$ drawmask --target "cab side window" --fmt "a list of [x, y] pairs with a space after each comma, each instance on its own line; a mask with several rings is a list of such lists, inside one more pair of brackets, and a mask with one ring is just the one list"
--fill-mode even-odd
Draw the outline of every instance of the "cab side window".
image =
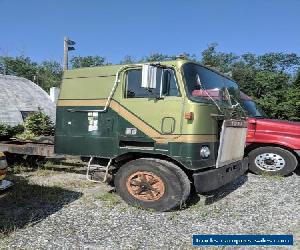
[[177, 84], [176, 77], [173, 70], [169, 69], [165, 70], [163, 70], [163, 75], [162, 82], [163, 80], [162, 89], [162, 95], [165, 96], [179, 96], [179, 93]]
[[[127, 71], [126, 76], [125, 88], [124, 97], [127, 98], [148, 98], [160, 96], [160, 91], [163, 96], [179, 96], [179, 92], [178, 90], [176, 78], [173, 70], [169, 69], [158, 69], [156, 79], [157, 84], [155, 89], [151, 89], [149, 90], [141, 87], [142, 75], [142, 69], [135, 69]], [[162, 81], [162, 89], [160, 89], [161, 83]]]
[[132, 70], [129, 70], [126, 75], [126, 84], [124, 96], [126, 98], [144, 98], [148, 97], [148, 90], [144, 88], [141, 87], [142, 75], [142, 70], [140, 69], [136, 69]]

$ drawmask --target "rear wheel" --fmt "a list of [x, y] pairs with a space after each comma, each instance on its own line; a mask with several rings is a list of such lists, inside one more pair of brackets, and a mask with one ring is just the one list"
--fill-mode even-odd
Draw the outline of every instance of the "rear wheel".
[[[165, 161], [154, 159], [143, 158], [131, 161], [122, 166], [118, 171], [115, 177], [115, 186], [118, 193], [128, 204], [148, 209], [152, 209], [158, 211], [167, 211], [175, 208], [179, 206], [187, 199], [190, 190], [190, 186], [185, 185], [187, 177], [180, 168], [173, 164]], [[181, 170], [182, 174], [179, 174]], [[173, 170], [173, 165], [175, 166]]]
[[267, 146], [268, 147], [262, 147], [252, 150], [249, 154], [249, 169], [253, 172], [257, 174], [279, 175], [284, 176], [294, 171], [298, 164], [296, 156], [289, 151], [283, 148]]

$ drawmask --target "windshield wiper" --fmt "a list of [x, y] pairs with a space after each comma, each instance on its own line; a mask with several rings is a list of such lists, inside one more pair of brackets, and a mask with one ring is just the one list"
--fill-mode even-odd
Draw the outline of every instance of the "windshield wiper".
[[[240, 107], [240, 108], [242, 112], [244, 115], [244, 117], [247, 117], [247, 114], [242, 105], [232, 96], [231, 96], [227, 87], [225, 87], [225, 91], [224, 91], [230, 106], [230, 109], [234, 111], [235, 111], [235, 110], [239, 105]], [[236, 103], [237, 104], [232, 104], [232, 100]]]
[[204, 86], [202, 84], [200, 78], [200, 77], [197, 73], [196, 78], [196, 80], [201, 89], [205, 92], [205, 93], [212, 101], [221, 113], [223, 114], [223, 113], [220, 107], [210, 94], [208, 92]]

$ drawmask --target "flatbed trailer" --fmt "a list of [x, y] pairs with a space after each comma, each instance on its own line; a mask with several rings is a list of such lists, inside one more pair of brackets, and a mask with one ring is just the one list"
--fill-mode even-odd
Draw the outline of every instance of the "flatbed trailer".
[[[6, 189], [12, 185], [11, 181], [3, 180], [5, 176], [7, 169], [7, 165], [5, 157], [5, 153], [15, 154], [27, 156], [32, 156], [54, 158], [61, 157], [66, 155], [59, 155], [54, 153], [54, 139], [51, 137], [44, 137], [40, 140], [28, 141], [22, 141], [14, 140], [4, 141], [0, 141], [0, 159], [1, 157], [1, 153], [4, 157], [0, 163], [0, 168], [3, 164], [3, 172], [6, 171], [3, 175], [2, 181], [0, 180], [0, 190]], [[106, 182], [109, 178], [108, 167], [111, 165], [104, 166], [97, 164], [93, 164], [94, 157], [90, 157], [87, 165], [86, 176], [86, 180], [94, 182]], [[92, 180], [90, 176], [91, 172], [96, 170], [100, 170], [98, 171], [106, 173], [103, 176], [103, 181]], [[0, 173], [1, 175], [1, 168]]]
[[15, 154], [38, 156], [40, 156], [49, 157], [54, 156], [54, 144], [52, 143], [47, 142], [47, 143], [43, 142], [27, 141], [18, 141], [12, 140], [14, 141], [4, 141], [0, 142], [0, 152], [5, 152]]
[[54, 145], [51, 140], [47, 140], [43, 142], [33, 141], [22, 141], [12, 140], [8, 141], [0, 141], [0, 191], [8, 188], [14, 184], [10, 181], [4, 179], [6, 175], [7, 169], [7, 164], [5, 156], [5, 152], [6, 153], [35, 156], [50, 157], [54, 156]]

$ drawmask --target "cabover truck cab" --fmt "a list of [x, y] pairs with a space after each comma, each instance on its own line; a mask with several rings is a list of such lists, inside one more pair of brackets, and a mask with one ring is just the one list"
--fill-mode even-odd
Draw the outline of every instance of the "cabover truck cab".
[[238, 85], [229, 78], [201, 65], [182, 59], [178, 60], [147, 64], [117, 65], [69, 70], [64, 72], [60, 95], [57, 105], [55, 148], [56, 153], [99, 158], [107, 161], [107, 167], [114, 176], [114, 184], [119, 195], [130, 204], [159, 211], [167, 211], [183, 204], [189, 196], [192, 184], [198, 192], [207, 192], [218, 188], [242, 175], [248, 168], [247, 159], [243, 159], [247, 123], [240, 117], [238, 103], [234, 102], [239, 96]]
[[252, 98], [241, 92], [241, 96], [242, 104], [248, 115], [248, 132], [247, 134], [245, 154], [249, 157], [249, 169], [253, 172], [257, 174], [280, 175], [284, 176], [289, 174], [294, 171], [299, 164], [300, 160], [300, 122], [295, 122], [272, 119], [267, 118], [266, 114], [259, 107]]

